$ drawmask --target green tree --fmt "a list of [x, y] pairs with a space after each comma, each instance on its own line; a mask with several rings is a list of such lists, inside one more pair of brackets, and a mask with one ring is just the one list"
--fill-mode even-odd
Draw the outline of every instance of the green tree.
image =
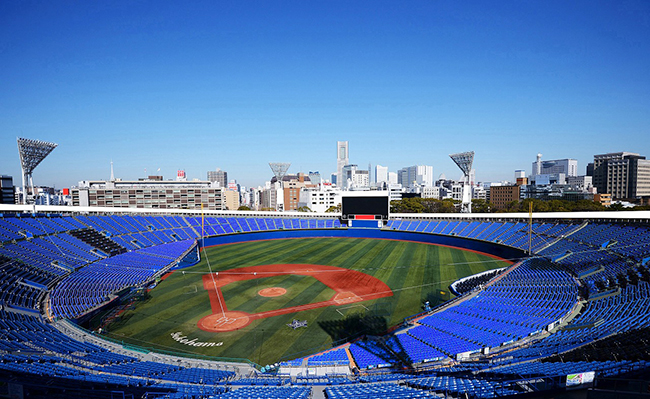
[[329, 207], [325, 212], [328, 213], [340, 213], [341, 211], [341, 204], [337, 204], [339, 205]]
[[494, 207], [493, 204], [483, 199], [473, 199], [472, 202], [472, 212], [479, 213], [490, 213]]
[[400, 200], [395, 200], [390, 202], [391, 208], [391, 212], [396, 213], [423, 213], [427, 211], [422, 202], [422, 198], [404, 198]]
[[251, 208], [245, 205], [241, 205], [237, 210], [242, 211], [250, 211], [251, 209]]

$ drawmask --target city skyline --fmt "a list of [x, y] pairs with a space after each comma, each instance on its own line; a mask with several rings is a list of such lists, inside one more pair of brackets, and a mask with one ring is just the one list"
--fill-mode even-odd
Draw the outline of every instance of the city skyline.
[[579, 176], [596, 154], [628, 151], [650, 156], [650, 27], [648, 2], [558, 2], [485, 4], [478, 2], [414, 2], [403, 8], [387, 2], [248, 4], [201, 3], [185, 4], [144, 2], [136, 4], [0, 3], [0, 47], [4, 60], [0, 75], [4, 87], [0, 94], [0, 174], [21, 178], [16, 136], [54, 142], [60, 144], [33, 174], [35, 185], [70, 187], [82, 180], [109, 179], [112, 160], [116, 177], [129, 180], [156, 173], [173, 180], [178, 169], [186, 170], [188, 179], [206, 179], [206, 172], [220, 168], [244, 186], [256, 187], [272, 177], [267, 164], [274, 161], [292, 162], [290, 173], [316, 171], [326, 178], [336, 172], [335, 141], [348, 141], [350, 164], [387, 166], [391, 172], [413, 165], [433, 165], [434, 176], [461, 177], [448, 154], [474, 150], [477, 181], [513, 180], [514, 170], [528, 170], [538, 152], [546, 159], [577, 158]]

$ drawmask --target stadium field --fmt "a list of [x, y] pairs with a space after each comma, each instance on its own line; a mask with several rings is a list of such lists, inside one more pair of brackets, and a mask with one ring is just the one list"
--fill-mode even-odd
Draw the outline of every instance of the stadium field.
[[[121, 314], [105, 331], [109, 337], [143, 347], [190, 354], [250, 360], [262, 365], [309, 355], [340, 343], [350, 333], [377, 333], [402, 322], [404, 318], [421, 311], [423, 303], [428, 300], [433, 305], [450, 299], [449, 284], [460, 278], [487, 270], [506, 266], [508, 262], [487, 255], [452, 247], [403, 241], [351, 238], [304, 238], [258, 241], [210, 247], [201, 252], [202, 260], [197, 265], [170, 273], [132, 309]], [[289, 326], [295, 320], [308, 323], [306, 327], [293, 328]], [[349, 320], [359, 318], [362, 322], [351, 331]]]

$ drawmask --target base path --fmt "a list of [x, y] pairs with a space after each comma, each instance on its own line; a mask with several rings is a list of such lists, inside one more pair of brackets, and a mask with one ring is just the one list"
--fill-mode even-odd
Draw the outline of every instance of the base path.
[[[323, 307], [347, 304], [381, 298], [394, 295], [392, 291], [386, 284], [374, 277], [361, 272], [332, 266], [304, 264], [277, 264], [246, 267], [209, 274], [202, 276], [204, 288], [208, 291], [213, 314], [204, 317], [197, 323], [200, 329], [210, 332], [218, 332], [233, 331], [247, 326], [252, 320], [298, 312]], [[241, 312], [228, 311], [220, 288], [233, 282], [291, 274], [298, 275], [311, 276], [337, 292], [330, 300], [252, 314]], [[286, 294], [281, 287], [273, 287], [259, 291], [260, 296], [277, 296]]]

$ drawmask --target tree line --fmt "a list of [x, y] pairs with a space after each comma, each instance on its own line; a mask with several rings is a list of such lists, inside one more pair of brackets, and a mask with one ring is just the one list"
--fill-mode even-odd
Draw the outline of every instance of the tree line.
[[[528, 212], [531, 202], [532, 204], [533, 212], [573, 212], [596, 211], [644, 210], [650, 210], [650, 206], [639, 206], [632, 208], [626, 208], [618, 203], [613, 204], [608, 208], [599, 203], [588, 200], [583, 200], [573, 201], [556, 199], [552, 200], [527, 199], [520, 201], [513, 201], [502, 208], [497, 208], [491, 203], [485, 200], [475, 198], [472, 202], [472, 213], [479, 213]], [[449, 199], [437, 200], [439, 199], [414, 197], [391, 201], [391, 213], [455, 213], [460, 211], [460, 201]]]

